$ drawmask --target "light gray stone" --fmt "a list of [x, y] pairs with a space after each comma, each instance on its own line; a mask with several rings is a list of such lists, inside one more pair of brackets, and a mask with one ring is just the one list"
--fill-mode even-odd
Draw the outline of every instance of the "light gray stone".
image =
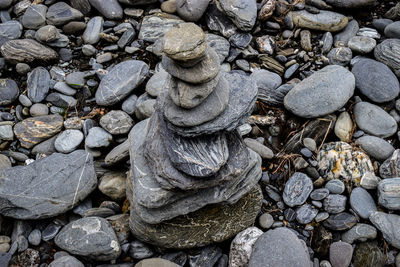
[[383, 139], [378, 137], [366, 135], [357, 139], [355, 143], [360, 145], [362, 148], [364, 150], [371, 156], [379, 160], [383, 161], [390, 157], [393, 153], [395, 149], [394, 148], [390, 143]]
[[389, 214], [382, 212], [377, 211], [377, 212], [372, 213], [369, 218], [369, 219], [373, 224], [382, 234], [385, 240], [390, 244], [396, 248], [400, 249], [400, 233], [398, 230], [400, 226], [400, 216], [393, 214]]
[[54, 144], [57, 151], [61, 153], [69, 153], [75, 150], [80, 145], [84, 138], [84, 136], [82, 132], [78, 130], [70, 129], [62, 132], [56, 139]]
[[311, 179], [304, 173], [296, 172], [289, 179], [286, 183], [283, 194], [283, 199], [286, 205], [292, 207], [296, 206], [301, 205], [306, 201], [313, 189], [313, 184]]
[[366, 219], [374, 212], [377, 211], [377, 208], [373, 198], [372, 197], [366, 190], [360, 187], [357, 187], [352, 190], [350, 197], [350, 204], [352, 208], [361, 218]]

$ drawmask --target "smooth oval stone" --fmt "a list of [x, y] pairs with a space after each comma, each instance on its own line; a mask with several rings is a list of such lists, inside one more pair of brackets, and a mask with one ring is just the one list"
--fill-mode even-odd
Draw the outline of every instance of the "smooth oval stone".
[[294, 113], [295, 115], [306, 118], [313, 118], [323, 116], [331, 113], [343, 107], [354, 93], [355, 81], [353, 74], [343, 67], [335, 65], [330, 65], [316, 72], [296, 85], [293, 89], [291, 89], [284, 99], [285, 108]]
[[346, 66], [351, 60], [353, 55], [351, 49], [347, 47], [337, 47], [339, 48], [334, 48], [329, 52], [327, 56], [328, 56], [330, 64], [335, 65]]
[[103, 30], [104, 19], [102, 17], [98, 16], [90, 19], [82, 36], [83, 39], [86, 44], [96, 44], [100, 39], [100, 34]]
[[318, 213], [318, 209], [314, 208], [309, 204], [305, 204], [300, 207], [296, 209], [296, 219], [298, 223], [302, 224], [306, 224], [311, 223]]
[[146, 77], [148, 73], [149, 68], [147, 64], [142, 61], [134, 60], [129, 60], [118, 64], [114, 67], [105, 75], [101, 81], [99, 86], [96, 92], [96, 102], [98, 105], [109, 106], [115, 104], [119, 102], [127, 96], [138, 86], [143, 82]]
[[356, 123], [359, 128], [365, 132], [369, 134], [384, 138], [391, 136], [396, 133], [397, 129], [397, 124], [393, 117], [381, 108], [379, 106], [366, 102], [360, 102], [355, 105], [353, 110], [355, 118]]
[[321, 200], [325, 198], [329, 195], [329, 190], [325, 188], [320, 188], [315, 190], [310, 194], [310, 198], [314, 200], [318, 200], [317, 201]]
[[117, 0], [89, 0], [90, 4], [102, 14], [102, 15], [108, 19], [113, 20], [117, 20], [122, 19], [123, 15], [123, 10]]
[[323, 225], [327, 228], [331, 230], [337, 231], [341, 231], [346, 230], [351, 228], [357, 223], [357, 219], [354, 215], [344, 212], [341, 213], [332, 215], [327, 219], [324, 221]]
[[33, 69], [31, 73], [28, 75], [27, 84], [27, 94], [31, 101], [35, 103], [39, 103], [45, 99], [48, 93], [50, 86], [50, 75], [48, 71], [43, 67], [38, 67], [34, 69]]
[[189, 110], [181, 108], [173, 104], [173, 102], [169, 95], [166, 96], [164, 108], [164, 115], [167, 120], [174, 125], [181, 127], [191, 127], [203, 124], [204, 123], [213, 120], [225, 110], [229, 101], [230, 95], [229, 84], [225, 78], [221, 77], [215, 90], [199, 105]]
[[392, 21], [394, 20], [383, 18], [379, 19], [373, 19], [372, 23], [372, 27], [373, 25], [378, 31], [383, 32], [386, 26], [394, 22]]
[[391, 68], [394, 72], [397, 77], [400, 77], [400, 39], [387, 39], [377, 45], [374, 51], [375, 58], [379, 61], [385, 64]]
[[366, 135], [357, 139], [355, 143], [360, 145], [361, 146], [363, 150], [367, 152], [369, 156], [371, 156], [379, 160], [385, 160], [390, 157], [393, 153], [395, 149], [394, 148], [390, 143], [383, 139], [378, 137]]
[[400, 216], [393, 214], [389, 214], [382, 212], [376, 211], [370, 215], [369, 219], [375, 227], [379, 228], [378, 229], [382, 234], [385, 240], [390, 244], [396, 248], [400, 249], [400, 231], [398, 231], [398, 230], [400, 226]]
[[379, 205], [380, 205], [391, 210], [400, 210], [400, 178], [387, 178], [379, 182], [377, 190], [378, 194], [378, 201]]
[[190, 21], [194, 22], [199, 20], [207, 9], [209, 2], [209, 0], [176, 0], [176, 10], [179, 16], [186, 21]]
[[47, 22], [49, 24], [57, 26], [63, 25], [71, 21], [77, 20], [81, 20], [83, 18], [83, 14], [80, 11], [73, 8], [64, 2], [57, 2], [49, 7], [46, 14]]
[[330, 263], [334, 266], [348, 266], [351, 262], [353, 251], [353, 247], [349, 244], [345, 242], [339, 241], [331, 244], [329, 250], [329, 255]]
[[30, 5], [27, 9], [22, 17], [21, 22], [25, 28], [32, 29], [38, 29], [46, 24], [46, 18], [47, 6], [40, 4], [36, 4], [38, 5]]
[[71, 130], [66, 130], [59, 135], [56, 139], [54, 144], [57, 151], [63, 153], [69, 153], [75, 150], [80, 145], [84, 138], [84, 136], [82, 132], [78, 130], [69, 129]]
[[367, 54], [374, 50], [374, 49], [376, 46], [376, 40], [372, 38], [363, 36], [354, 36], [349, 40], [348, 45], [351, 50], [355, 52], [363, 54]]
[[123, 134], [125, 134], [129, 132], [133, 125], [133, 121], [131, 117], [126, 113], [120, 110], [113, 110], [101, 117], [100, 122], [101, 127], [108, 131], [110, 133], [114, 135]]
[[146, 91], [150, 96], [157, 97], [164, 89], [164, 88], [169, 80], [170, 75], [162, 68], [159, 69], [161, 70], [156, 71], [153, 76], [149, 79], [146, 85]]
[[5, 79], [0, 79], [0, 105], [2, 106], [4, 105], [8, 105], [15, 101], [19, 94], [19, 90], [18, 86], [14, 80], [7, 78]]
[[88, 136], [87, 134], [85, 141], [85, 145], [90, 148], [96, 148], [107, 147], [109, 146], [111, 141], [112, 141], [112, 135], [110, 134], [102, 128], [100, 127], [94, 127], [89, 130]]
[[396, 21], [386, 26], [384, 30], [385, 36], [388, 38], [395, 38], [399, 39], [400, 37], [400, 21]]
[[326, 211], [331, 214], [336, 214], [344, 211], [346, 207], [347, 197], [342, 195], [336, 194], [329, 194], [324, 200], [323, 204], [325, 211]]
[[183, 22], [182, 20], [175, 16], [171, 17], [161, 13], [157, 14], [146, 16], [142, 20], [139, 34], [138, 39], [153, 43], [163, 37], [165, 33], [169, 31], [173, 26]]
[[341, 238], [342, 240], [343, 241], [348, 243], [351, 244], [356, 241], [363, 242], [367, 241], [369, 239], [375, 239], [377, 235], [377, 231], [376, 228], [368, 224], [360, 223], [358, 223], [352, 228], [346, 232], [342, 234]]
[[220, 70], [219, 57], [215, 51], [211, 48], [209, 48], [204, 58], [200, 62], [193, 66], [189, 68], [185, 68], [179, 65], [171, 59], [166, 56], [162, 56], [162, 65], [165, 70], [170, 74], [175, 77], [179, 79], [189, 83], [198, 84], [207, 82], [216, 77]]
[[317, 14], [313, 14], [303, 10], [299, 11], [293, 11], [289, 13], [295, 25], [300, 28], [305, 28], [314, 30], [334, 32], [342, 30], [348, 23], [348, 18], [341, 14], [335, 12], [322, 10]]
[[35, 39], [41, 42], [50, 43], [48, 42], [53, 42], [61, 38], [61, 36], [59, 32], [55, 26], [51, 25], [46, 25], [37, 30], [35, 35]]
[[350, 204], [352, 208], [361, 218], [366, 219], [370, 216], [370, 214], [377, 210], [374, 200], [370, 194], [364, 189], [360, 187], [357, 187], [352, 190], [350, 197]]
[[21, 63], [29, 63], [33, 62], [44, 63], [49, 63], [58, 59], [58, 54], [54, 50], [43, 45], [34, 40], [30, 39], [19, 39], [15, 40], [10, 40], [3, 44], [0, 49], [2, 54], [6, 60], [14, 64]]
[[[71, 222], [65, 226], [56, 237], [54, 241], [56, 245], [72, 254], [87, 257], [94, 260], [105, 261], [116, 259], [121, 254], [121, 249], [116, 235], [113, 229], [106, 219], [98, 217], [87, 217]], [[76, 240], [80, 240], [80, 242], [76, 242]]]
[[308, 254], [307, 247], [292, 231], [287, 228], [280, 227], [266, 232], [259, 237], [254, 245], [252, 254], [250, 258], [249, 267], [271, 266], [285, 266], [300, 267], [311, 266], [310, 258]]
[[29, 111], [32, 117], [48, 115], [49, 111], [49, 109], [47, 105], [40, 103], [36, 103], [31, 106]]
[[296, 172], [289, 179], [286, 183], [284, 188], [283, 199], [286, 204], [291, 207], [302, 205], [307, 199], [313, 189], [313, 184], [311, 179], [304, 173]]
[[372, 101], [377, 103], [381, 103], [390, 101], [394, 99], [398, 96], [400, 91], [400, 87], [398, 79], [390, 69], [384, 64], [380, 62], [370, 59], [361, 59], [352, 67], [352, 72], [355, 77], [356, 83], [356, 88], [361, 91], [361, 93], [368, 97]]
[[325, 0], [326, 3], [335, 7], [342, 8], [358, 8], [374, 6], [377, 2], [376, 0]]

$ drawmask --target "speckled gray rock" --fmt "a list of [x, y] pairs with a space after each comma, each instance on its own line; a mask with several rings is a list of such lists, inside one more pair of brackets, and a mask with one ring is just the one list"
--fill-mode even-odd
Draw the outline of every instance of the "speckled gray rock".
[[0, 79], [0, 105], [7, 105], [12, 103], [17, 98], [19, 94], [19, 90], [18, 86], [14, 80], [7, 78], [5, 79]]
[[314, 30], [335, 32], [343, 29], [348, 23], [348, 18], [341, 14], [335, 12], [322, 10], [317, 14], [308, 13], [305, 9], [300, 11], [293, 11], [289, 13], [295, 25], [301, 28], [305, 28]]
[[77, 20], [81, 20], [83, 18], [83, 14], [80, 11], [73, 8], [64, 2], [57, 2], [49, 7], [46, 14], [47, 22], [49, 24], [57, 26], [63, 25], [71, 21]]
[[335, 65], [345, 66], [348, 65], [352, 58], [353, 57], [351, 48], [345, 47], [337, 47], [339, 48], [334, 48], [329, 52], [327, 56], [329, 60], [330, 64]]
[[380, 62], [370, 59], [365, 58], [360, 60], [353, 66], [352, 71], [353, 75], [355, 76], [357, 89], [371, 100], [375, 102], [380, 103], [387, 102], [396, 98], [400, 91], [400, 87], [399, 82], [397, 78], [389, 68], [384, 64]]
[[349, 48], [354, 52], [362, 54], [367, 54], [371, 52], [376, 46], [376, 40], [372, 38], [364, 36], [355, 36], [351, 38], [348, 43]]
[[102, 127], [110, 133], [114, 135], [123, 134], [125, 134], [129, 132], [133, 125], [133, 121], [131, 117], [126, 113], [122, 111], [118, 110], [113, 110], [101, 117], [100, 122], [101, 127]]
[[379, 61], [385, 64], [391, 68], [393, 70], [397, 77], [400, 77], [400, 53], [397, 52], [400, 50], [400, 39], [387, 39], [377, 45], [374, 51], [375, 58]]
[[389, 214], [382, 212], [377, 211], [377, 212], [372, 213], [369, 218], [369, 219], [378, 230], [382, 233], [385, 240], [390, 244], [395, 247], [399, 249], [400, 247], [400, 233], [398, 230], [400, 226], [400, 216], [393, 214]]
[[90, 129], [88, 134], [85, 140], [85, 145], [90, 148], [98, 148], [105, 147], [109, 146], [111, 141], [112, 141], [112, 135], [110, 134], [102, 128], [100, 127], [94, 127]]
[[49, 267], [84, 267], [84, 264], [75, 258], [75, 257], [66, 255], [68, 256], [63, 256], [56, 259], [49, 264]]
[[388, 38], [395, 38], [399, 39], [400, 37], [400, 21], [396, 21], [386, 26], [384, 30], [385, 36]]
[[250, 31], [253, 27], [256, 21], [257, 15], [257, 6], [255, 0], [217, 0], [215, 3], [220, 10], [229, 17], [236, 26], [240, 29], [244, 31]]
[[164, 36], [164, 34], [170, 30], [173, 26], [183, 22], [183, 21], [179, 19], [175, 16], [164, 16], [161, 14], [155, 14], [153, 15], [145, 16], [142, 21], [138, 38], [145, 41], [153, 43], [160, 38]]
[[147, 64], [142, 61], [134, 60], [129, 60], [118, 64], [109, 71], [107, 75], [105, 75], [101, 81], [99, 86], [96, 92], [96, 102], [98, 105], [109, 106], [115, 104], [119, 102], [127, 96], [138, 86], [143, 82], [147, 75], [149, 68]]
[[324, 199], [323, 204], [325, 211], [326, 211], [331, 214], [336, 214], [344, 211], [346, 207], [347, 197], [342, 195], [336, 194], [330, 194]]
[[51, 25], [46, 25], [37, 30], [35, 34], [35, 39], [41, 42], [47, 43], [56, 41], [57, 40], [61, 38], [61, 36], [59, 32], [55, 26]]
[[386, 159], [382, 165], [380, 166], [379, 173], [382, 178], [389, 178], [400, 177], [400, 149], [396, 149], [393, 153], [390, 158]]
[[367, 102], [360, 102], [355, 105], [353, 110], [355, 118], [356, 123], [359, 128], [365, 132], [369, 134], [384, 138], [391, 136], [396, 133], [397, 129], [397, 124], [393, 117], [388, 114], [388, 113], [378, 106]]
[[56, 139], [54, 144], [57, 151], [61, 153], [69, 153], [75, 150], [80, 145], [84, 138], [84, 136], [82, 132], [78, 130], [70, 129], [62, 132]]
[[90, 194], [96, 188], [97, 180], [93, 164], [93, 159], [91, 155], [82, 150], [78, 150], [70, 154], [63, 154], [55, 153], [26, 166], [18, 166], [1, 171], [2, 183], [0, 187], [0, 198], [2, 199], [0, 207], [0, 213], [5, 216], [26, 220], [27, 219], [40, 219], [52, 217], [66, 212], [71, 209]]
[[360, 145], [364, 151], [365, 150], [368, 154], [368, 155], [373, 157], [379, 160], [385, 160], [390, 157], [393, 153], [395, 149], [394, 148], [390, 143], [383, 139], [378, 137], [366, 135], [361, 137], [356, 140], [356, 144]]
[[106, 18], [111, 20], [115, 20], [122, 19], [123, 15], [123, 10], [118, 1], [119, 0], [89, 0], [90, 4], [102, 14]]
[[252, 252], [253, 247], [258, 238], [264, 233], [258, 227], [249, 227], [236, 235], [236, 236], [232, 241], [230, 246], [229, 261], [229, 266], [234, 267], [238, 267], [247, 266], [249, 262]]
[[369, 239], [375, 239], [377, 235], [377, 231], [376, 228], [368, 224], [361, 223], [357, 223], [354, 227], [347, 231], [347, 232], [343, 233], [341, 237], [342, 241], [352, 244], [356, 241], [363, 242], [367, 241]]
[[46, 18], [47, 6], [40, 4], [36, 4], [38, 5], [30, 5], [27, 9], [22, 17], [21, 22], [25, 28], [32, 29], [37, 29], [46, 24]]
[[276, 229], [267, 231], [259, 237], [254, 245], [249, 264], [249, 267], [257, 267], [261, 266], [268, 267], [282, 266], [303, 267], [311, 266], [311, 263], [306, 244], [302, 241], [290, 230], [286, 228], [276, 228]]
[[91, 18], [87, 24], [86, 28], [82, 36], [83, 39], [86, 44], [96, 44], [100, 39], [100, 34], [103, 30], [103, 25], [104, 21], [103, 17], [97, 16], [92, 18]]
[[306, 224], [311, 223], [318, 213], [318, 209], [314, 208], [312, 205], [308, 204], [305, 204], [296, 209], [296, 219], [298, 223], [302, 224]]
[[304, 173], [296, 172], [289, 179], [286, 183], [283, 194], [283, 199], [286, 204], [291, 207], [297, 206], [303, 204], [307, 199], [313, 189], [313, 184], [311, 179]]
[[31, 73], [28, 75], [27, 86], [27, 94], [31, 101], [35, 103], [38, 103], [45, 99], [49, 91], [50, 85], [50, 75], [48, 71], [43, 67], [38, 67], [34, 69], [33, 69]]
[[208, 6], [209, 2], [209, 0], [177, 0], [176, 3], [176, 10], [179, 16], [186, 21], [192, 21], [194, 22], [200, 19], [206, 10]]
[[379, 205], [391, 210], [400, 210], [400, 194], [399, 196], [400, 188], [400, 178], [390, 178], [380, 181], [380, 182], [377, 189], [378, 195], [378, 201]]
[[94, 260], [105, 261], [115, 259], [120, 255], [121, 249], [116, 235], [113, 229], [106, 219], [98, 217], [86, 217], [67, 224], [55, 238], [55, 244], [62, 249], [67, 251], [72, 254], [87, 257]]
[[361, 218], [366, 219], [374, 212], [377, 211], [377, 208], [373, 198], [372, 197], [365, 189], [360, 187], [357, 187], [352, 190], [350, 197], [350, 204], [352, 208]]
[[4, 44], [6, 41], [20, 38], [22, 34], [22, 25], [17, 21], [13, 20], [2, 23], [0, 23], [0, 46]]
[[335, 65], [330, 65], [316, 72], [296, 85], [284, 98], [284, 104], [287, 109], [295, 114], [295, 115], [306, 118], [313, 118], [329, 114], [343, 107], [354, 93], [355, 83], [355, 79], [352, 73], [343, 67]]

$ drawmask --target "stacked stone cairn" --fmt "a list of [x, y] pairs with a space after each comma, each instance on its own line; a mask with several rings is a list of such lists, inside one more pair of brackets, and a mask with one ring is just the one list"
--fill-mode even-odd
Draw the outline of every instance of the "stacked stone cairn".
[[128, 181], [127, 193], [131, 206], [130, 228], [137, 238], [161, 247], [174, 248], [187, 248], [203, 246], [211, 243], [224, 241], [253, 224], [255, 219], [261, 208], [262, 194], [258, 182], [261, 176], [261, 157], [246, 147], [236, 128], [245, 122], [252, 111], [257, 95], [257, 88], [248, 77], [239, 73], [227, 73], [220, 70], [220, 62], [218, 54], [206, 43], [205, 34], [200, 27], [192, 23], [183, 23], [174, 27], [164, 36], [162, 66], [169, 74], [165, 89], [158, 99], [156, 111], [150, 118], [136, 124], [129, 136], [130, 144], [131, 170]]

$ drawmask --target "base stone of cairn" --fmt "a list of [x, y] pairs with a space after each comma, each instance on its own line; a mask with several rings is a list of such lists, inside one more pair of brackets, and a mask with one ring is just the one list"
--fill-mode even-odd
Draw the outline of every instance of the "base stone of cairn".
[[211, 243], [223, 241], [252, 225], [261, 208], [262, 194], [258, 182], [261, 176], [261, 157], [246, 147], [236, 128], [245, 122], [252, 111], [257, 95], [257, 88], [248, 77], [237, 73], [225, 73], [221, 71], [219, 57], [213, 49], [207, 46], [205, 35], [201, 28], [192, 23], [183, 23], [174, 27], [164, 36], [162, 66], [169, 75], [165, 90], [159, 96], [155, 112], [152, 117], [136, 124], [129, 134], [131, 167], [127, 189], [127, 195], [131, 205], [130, 228], [134, 235], [141, 240], [161, 247], [182, 249], [203, 246]]

